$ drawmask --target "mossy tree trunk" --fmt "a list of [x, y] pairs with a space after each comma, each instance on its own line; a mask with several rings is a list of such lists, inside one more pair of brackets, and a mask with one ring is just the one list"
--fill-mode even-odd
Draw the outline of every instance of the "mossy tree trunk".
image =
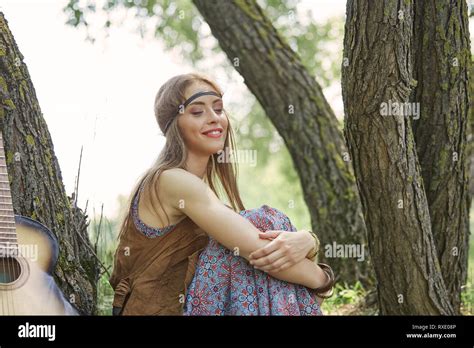
[[467, 148], [467, 154], [469, 169], [469, 194], [471, 198], [474, 197], [474, 180], [471, 179], [474, 178], [474, 62], [471, 57], [470, 65], [469, 82], [469, 96], [470, 100], [468, 121], [469, 127], [468, 125]]
[[40, 108], [30, 76], [4, 15], [0, 11], [0, 115], [3, 125], [2, 132], [15, 214], [31, 217], [47, 226], [58, 237], [60, 253], [55, 273], [55, 279], [69, 301], [75, 305], [83, 314], [94, 314], [96, 307], [96, 287], [98, 276], [98, 264], [92, 253], [87, 232], [87, 218], [81, 210], [72, 206], [69, 199], [66, 195], [58, 162], [54, 152], [52, 140]]
[[394, 111], [388, 104], [402, 106], [409, 102], [416, 85], [412, 70], [413, 19], [414, 10], [412, 1], [401, 1], [369, 2], [365, 0], [348, 0], [344, 44], [344, 54], [347, 64], [343, 65], [342, 78], [344, 104], [346, 113], [345, 132], [351, 153], [367, 226], [370, 249], [378, 282], [378, 292], [381, 314], [422, 314], [447, 315], [455, 313], [442, 276], [432, 232], [428, 205], [410, 117], [402, 115], [384, 115], [384, 109]]
[[[360, 280], [366, 284], [370, 284], [373, 277], [367, 255], [366, 231], [357, 190], [348, 154], [334, 114], [325, 98], [319, 85], [304, 66], [298, 56], [280, 36], [255, 0], [225, 1], [193, 0], [196, 6], [210, 27], [212, 33], [234, 67], [244, 78], [249, 90], [253, 93], [284, 140], [299, 175], [305, 200], [311, 216], [313, 229], [320, 235], [322, 250], [321, 261], [328, 262], [334, 269], [339, 279], [351, 283]], [[361, 263], [355, 255], [343, 255], [333, 258], [325, 258], [324, 252], [335, 245], [345, 245], [365, 248], [365, 259]]]
[[470, 196], [468, 187], [467, 140], [469, 104], [469, 92], [468, 75], [471, 59], [467, 7], [466, 1], [462, 0], [450, 1], [438, 0], [434, 1], [415, 1], [413, 60], [414, 58], [414, 78], [418, 81], [413, 101], [420, 103], [421, 117], [413, 122], [415, 141], [428, 203], [432, 230], [442, 273], [453, 306], [459, 314], [461, 299], [461, 286], [465, 285], [467, 277], [469, 230], [469, 216]]

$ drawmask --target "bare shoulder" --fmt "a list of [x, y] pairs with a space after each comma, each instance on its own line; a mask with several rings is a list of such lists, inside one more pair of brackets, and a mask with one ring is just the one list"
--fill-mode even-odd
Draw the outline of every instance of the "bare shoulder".
[[169, 187], [173, 187], [192, 184], [203, 183], [198, 177], [191, 173], [183, 169], [179, 168], [172, 168], [163, 171], [161, 175], [163, 185]]
[[188, 198], [201, 193], [207, 191], [207, 186], [200, 178], [193, 174], [183, 169], [179, 168], [174, 168], [163, 171], [161, 174], [159, 182], [160, 190], [165, 194], [175, 198]]
[[177, 179], [181, 180], [185, 180], [194, 175], [185, 170], [181, 168], [170, 168], [172, 169], [167, 169], [163, 171], [161, 175], [163, 176], [164, 180], [169, 181], [177, 180]]

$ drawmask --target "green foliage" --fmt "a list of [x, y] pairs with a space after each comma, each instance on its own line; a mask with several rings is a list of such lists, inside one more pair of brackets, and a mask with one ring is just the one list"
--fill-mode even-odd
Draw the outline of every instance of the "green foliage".
[[366, 293], [361, 283], [359, 281], [351, 286], [346, 283], [343, 285], [337, 283], [334, 290], [335, 294], [324, 302], [327, 307], [334, 306], [339, 306], [345, 304], [354, 304], [361, 300], [360, 299], [364, 297]]
[[[466, 285], [462, 288], [461, 299], [461, 310], [462, 314], [467, 315], [474, 315], [474, 238], [470, 237], [469, 243], [468, 264], [468, 273]], [[471, 201], [470, 214], [470, 226], [471, 236], [474, 229], [474, 205]]]
[[[253, 167], [243, 164], [239, 165], [239, 188], [244, 204], [247, 209], [256, 208], [265, 204], [280, 210], [288, 216], [296, 229], [311, 229], [310, 219], [306, 204], [305, 204], [299, 179], [292, 165], [290, 156], [286, 148], [282, 147], [277, 156], [269, 156], [266, 150], [262, 151], [257, 150], [257, 166]], [[268, 161], [264, 166], [260, 161]], [[259, 158], [262, 154], [262, 160]]]
[[[104, 266], [107, 268], [108, 272], [111, 272], [113, 265], [113, 259], [116, 247], [117, 247], [118, 224], [118, 220], [110, 220], [102, 215], [98, 216], [94, 213], [94, 219], [88, 227], [89, 237], [92, 243], [96, 253]], [[100, 275], [97, 288], [98, 296], [98, 302], [97, 315], [112, 315], [112, 304], [114, 292], [108, 281], [109, 275], [107, 272], [103, 271]]]
[[344, 26], [344, 18], [332, 18], [323, 23], [318, 23], [314, 22], [311, 11], [302, 12], [297, 9], [299, 1], [266, 0], [268, 1], [257, 1], [272, 23], [278, 31], [288, 42], [290, 46], [300, 57], [303, 63], [310, 73], [317, 78], [322, 87], [326, 87], [330, 85], [335, 81], [340, 81], [340, 68], [342, 57], [342, 41]]
[[321, 306], [322, 311], [326, 315], [376, 315], [378, 311], [377, 306], [372, 305], [368, 307], [365, 303], [365, 300], [368, 294], [360, 282], [356, 282], [354, 285], [342, 284], [336, 284], [334, 291], [334, 295], [328, 299], [324, 300]]
[[[111, 21], [110, 14], [121, 9], [126, 9], [132, 13], [137, 20], [137, 30], [142, 36], [146, 28], [145, 23], [153, 23], [155, 36], [162, 41], [167, 49], [174, 49], [193, 66], [199, 66], [202, 60], [222, 52], [204, 20], [190, 0], [112, 0], [102, 1], [103, 5], [99, 10], [95, 1], [90, 0], [84, 4], [78, 0], [70, 0], [63, 10], [68, 16], [66, 24], [76, 27], [84, 26], [88, 27], [90, 22], [94, 20], [94, 14], [100, 10], [108, 14], [109, 18], [103, 23], [103, 27], [106, 32], [112, 25], [121, 25]], [[293, 0], [285, 1], [275, 0], [257, 1], [279, 33], [301, 57], [304, 64], [313, 75], [318, 77], [319, 82], [326, 86], [339, 79], [341, 58], [340, 53], [334, 55], [335, 50], [331, 50], [330, 46], [338, 40], [340, 45], [343, 29], [343, 18], [332, 19], [323, 24], [317, 24], [312, 21], [311, 12], [300, 13], [297, 8], [299, 1]], [[226, 69], [232, 69], [231, 65], [227, 65]], [[88, 36], [88, 40], [95, 40]], [[336, 52], [342, 52], [341, 48]]]
[[[79, 0], [70, 0], [63, 10], [68, 16], [67, 24], [76, 27], [84, 26], [88, 27], [90, 22], [94, 20], [94, 14], [99, 11], [103, 11], [108, 15], [108, 19], [103, 23], [103, 29], [107, 32], [112, 25], [119, 25], [122, 23], [114, 23], [111, 18], [110, 14], [115, 11], [125, 9], [133, 14], [136, 20], [138, 33], [143, 37], [147, 29], [146, 23], [154, 22], [154, 35], [164, 43], [166, 49], [178, 49], [178, 51], [183, 57], [187, 57], [191, 62], [196, 63], [203, 58], [203, 51], [200, 44], [202, 40], [212, 35], [203, 35], [200, 30], [203, 20], [199, 13], [190, 0], [112, 0], [102, 1], [103, 5], [99, 10], [94, 2], [90, 1], [85, 5], [81, 5]], [[93, 42], [96, 39], [88, 34], [87, 39]]]
[[97, 315], [112, 315], [112, 304], [113, 300], [114, 292], [108, 281], [108, 277], [106, 275], [102, 275], [99, 280], [98, 287], [98, 302]]
[[[464, 315], [473, 315], [474, 313], [474, 285], [472, 279], [472, 275], [461, 293], [461, 313]], [[471, 263], [470, 265], [472, 269], [473, 264]]]

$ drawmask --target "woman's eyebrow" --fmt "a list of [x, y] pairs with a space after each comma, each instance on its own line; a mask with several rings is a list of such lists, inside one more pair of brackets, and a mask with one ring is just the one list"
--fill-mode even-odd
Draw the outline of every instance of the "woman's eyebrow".
[[[201, 101], [197, 101], [190, 103], [188, 106], [195, 104], [201, 105], [205, 105], [205, 103]], [[222, 101], [222, 99], [220, 98], [216, 99], [211, 103], [214, 104], [219, 101]]]

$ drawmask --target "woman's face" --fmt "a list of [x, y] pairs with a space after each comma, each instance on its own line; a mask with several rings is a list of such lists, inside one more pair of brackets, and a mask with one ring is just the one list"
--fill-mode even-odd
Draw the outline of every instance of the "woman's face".
[[[187, 105], [183, 113], [178, 118], [178, 124], [185, 143], [188, 150], [200, 155], [208, 156], [218, 152], [220, 150], [224, 149], [224, 145], [228, 126], [228, 120], [223, 111], [223, 102], [220, 97], [212, 95], [205, 95], [197, 98]], [[187, 99], [196, 93], [204, 91], [213, 91], [217, 93], [210, 85], [202, 82], [195, 82], [186, 89], [185, 94], [185, 98]]]

